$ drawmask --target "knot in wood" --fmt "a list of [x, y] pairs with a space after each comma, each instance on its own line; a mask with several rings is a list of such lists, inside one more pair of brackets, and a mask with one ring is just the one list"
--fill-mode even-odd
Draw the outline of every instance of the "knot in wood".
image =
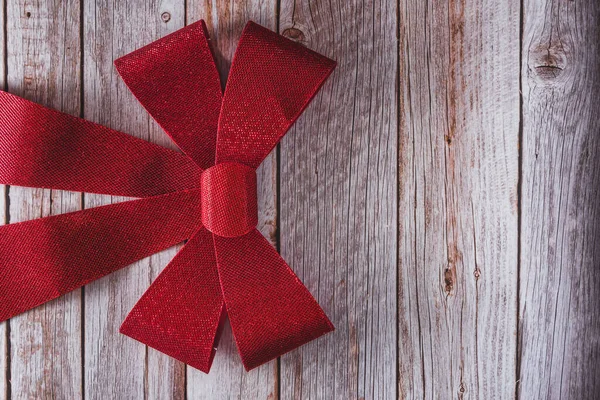
[[556, 82], [563, 73], [567, 65], [567, 54], [564, 47], [560, 44], [555, 46], [539, 46], [531, 50], [530, 57], [533, 63], [532, 68], [530, 67], [536, 78], [541, 83], [551, 83]]
[[444, 288], [448, 295], [452, 292], [454, 286], [455, 280], [455, 270], [454, 266], [450, 266], [444, 270], [444, 281], [445, 286]]
[[203, 225], [211, 232], [221, 237], [236, 237], [246, 234], [256, 227], [258, 221], [257, 206], [257, 181], [255, 169], [239, 163], [228, 162], [216, 165], [204, 171], [201, 176], [202, 207], [201, 216]]
[[287, 28], [289, 29], [285, 29], [282, 33], [282, 36], [297, 42], [304, 43], [305, 41], [305, 35], [301, 30], [294, 28]]

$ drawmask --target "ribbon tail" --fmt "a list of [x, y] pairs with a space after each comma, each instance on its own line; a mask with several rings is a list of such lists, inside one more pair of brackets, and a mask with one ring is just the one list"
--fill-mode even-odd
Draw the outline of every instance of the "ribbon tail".
[[157, 278], [131, 311], [121, 327], [122, 333], [206, 373], [210, 371], [225, 314], [225, 309], [219, 284], [212, 234], [202, 227], [178, 253]]
[[133, 197], [149, 197], [187, 189], [197, 188], [202, 170], [185, 155], [91, 122], [50, 109], [0, 90], [0, 184], [55, 189]]
[[199, 228], [200, 190], [190, 190], [137, 200], [119, 203], [0, 227], [0, 321], [4, 320], [49, 301], [152, 254], [177, 244], [188, 238]]
[[214, 237], [219, 275], [228, 315], [237, 345], [245, 368], [250, 370], [335, 329], [314, 298], [278, 253], [258, 231], [254, 230], [246, 235], [234, 238]]

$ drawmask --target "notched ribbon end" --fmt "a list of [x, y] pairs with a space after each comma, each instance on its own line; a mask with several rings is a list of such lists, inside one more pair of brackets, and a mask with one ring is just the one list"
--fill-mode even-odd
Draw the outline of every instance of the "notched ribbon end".
[[206, 373], [210, 370], [225, 319], [225, 306], [221, 296], [213, 245], [212, 234], [202, 227], [185, 245], [165, 268], [134, 307], [121, 327], [120, 332], [155, 349]]
[[[252, 369], [313, 340], [333, 330], [333, 325], [317, 301], [270, 243], [256, 229], [246, 235], [234, 238], [214, 237], [214, 241], [221, 285], [234, 337], [245, 368]], [[238, 249], [233, 253], [232, 248]]]
[[[184, 363], [207, 374], [208, 374], [212, 365], [216, 352], [216, 347], [206, 348], [199, 348], [193, 353], [188, 350], [185, 354], [181, 354], [177, 345], [165, 347], [165, 344], [173, 344], [173, 341], [166, 341], [164, 337], [155, 337], [152, 335], [153, 331], [151, 328], [144, 331], [140, 331], [140, 323], [133, 318], [127, 318], [120, 327], [119, 332], [137, 341]], [[193, 354], [193, 358], [188, 356]]]
[[249, 355], [251, 354], [242, 355], [242, 362], [246, 371], [248, 372], [267, 363], [285, 355], [286, 354], [298, 349], [302, 346], [323, 336], [336, 330], [335, 327], [325, 314], [323, 312], [322, 318], [314, 322], [319, 326], [307, 329], [313, 329], [308, 336], [301, 335], [302, 337], [296, 341], [289, 339], [286, 346], [277, 347], [276, 345], [273, 353], [267, 358], [261, 357], [265, 354]]

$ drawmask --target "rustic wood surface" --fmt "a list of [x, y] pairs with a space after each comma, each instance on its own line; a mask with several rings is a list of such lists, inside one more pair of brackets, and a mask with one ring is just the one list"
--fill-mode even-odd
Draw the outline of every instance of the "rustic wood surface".
[[[10, 357], [8, 353], [8, 346], [9, 340], [7, 334], [8, 321], [0, 324], [0, 353], [5, 356], [0, 356], [0, 396], [7, 397], [10, 389], [7, 382], [10, 377], [10, 372], [8, 366], [8, 361]], [[0, 87], [6, 91], [6, 58], [5, 53], [6, 49], [5, 30], [5, 15], [6, 5], [4, 0], [0, 0], [0, 19], [1, 23], [0, 36], [0, 58], [3, 60], [0, 63]], [[7, 187], [0, 184], [0, 208], [5, 211], [0, 218], [2, 224], [8, 223], [8, 218], [6, 205], [7, 203]]]
[[[107, 0], [0, 0], [0, 88], [40, 103], [174, 149], [173, 144], [127, 90], [113, 67], [114, 59], [201, 18], [206, 20], [224, 84], [243, 24], [250, 19], [337, 60], [339, 66], [313, 102], [259, 171], [260, 230], [280, 251], [335, 323], [337, 331], [248, 373], [242, 368], [230, 329], [225, 329], [211, 373], [207, 376], [117, 332], [129, 310], [179, 248], [169, 249], [0, 325], [0, 398], [9, 399], [463, 399], [596, 399], [600, 390], [600, 274], [599, 228], [600, 200], [600, 146], [595, 139], [600, 135], [600, 3], [592, 0], [420, 1], [164, 0], [118, 2]], [[115, 197], [1, 186], [5, 224], [126, 200]]]
[[482, 1], [468, 2], [452, 1], [441, 3], [402, 1], [400, 7], [400, 45], [401, 53], [400, 86], [401, 108], [400, 121], [400, 151], [399, 326], [400, 393], [406, 398], [511, 398], [515, 395], [518, 261], [519, 102], [519, 1], [504, 1], [502, 6], [487, 6]]
[[600, 143], [600, 1], [566, 2], [556, 0], [534, 1], [524, 1], [522, 57], [523, 129], [521, 213], [522, 217], [520, 270], [518, 374], [520, 398], [597, 399], [600, 395], [600, 247]]
[[[134, 341], [118, 332], [122, 321], [152, 281], [178, 250], [174, 248], [162, 252], [86, 286], [84, 290], [84, 355], [84, 395], [86, 399], [124, 398], [141, 399], [147, 397], [184, 399], [185, 365]], [[113, 65], [114, 60], [185, 25], [185, 3], [181, 0], [140, 2], [135, 8], [128, 2], [85, 1], [83, 12], [83, 101], [85, 118], [164, 146], [175, 148], [168, 138], [134, 98], [118, 75]], [[123, 198], [85, 194], [84, 206], [88, 208], [123, 200]], [[169, 14], [168, 20], [162, 16]]]
[[352, 0], [329, 5], [324, 2], [311, 4], [288, 1], [281, 2], [280, 30], [283, 35], [299, 40], [308, 46], [338, 60], [337, 70], [313, 102], [312, 106], [284, 139], [281, 146], [281, 205], [280, 210], [281, 252], [322, 306], [336, 327], [335, 332], [281, 358], [281, 397], [287, 399], [350, 399], [369, 398], [394, 399], [396, 391], [396, 303], [397, 271], [396, 267], [397, 197], [397, 72], [396, 7], [393, 3], [364, 3]]
[[[80, 90], [81, 80], [80, 39], [79, 35], [80, 17], [79, 1], [74, 0], [60, 2], [40, 2], [34, 5], [27, 1], [7, 1], [6, 16], [6, 88], [11, 92], [50, 107], [75, 115], [80, 114]], [[53, 398], [78, 398], [82, 392], [82, 315], [81, 290], [76, 290], [64, 296], [10, 320], [8, 335], [10, 342], [10, 389], [13, 399]], [[75, 193], [16, 187], [10, 187], [7, 193], [7, 221], [12, 223], [80, 209], [82, 194]]]

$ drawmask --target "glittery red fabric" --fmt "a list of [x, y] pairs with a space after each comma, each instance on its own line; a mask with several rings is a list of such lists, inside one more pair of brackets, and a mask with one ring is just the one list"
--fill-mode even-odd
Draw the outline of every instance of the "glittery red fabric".
[[255, 169], [239, 163], [224, 162], [216, 165], [204, 171], [201, 178], [202, 204], [202, 224], [211, 232], [222, 237], [234, 237], [244, 235], [256, 227], [258, 221], [257, 202], [257, 182]]
[[256, 168], [290, 128], [335, 67], [334, 62], [251, 22], [245, 26], [223, 95], [204, 22], [199, 21], [114, 62], [120, 74], [138, 100], [184, 152], [180, 154], [81, 119], [52, 110], [0, 91], [0, 183], [137, 197], [142, 199], [0, 227], [0, 320], [4, 320], [68, 292], [156, 252], [189, 238], [189, 240], [133, 308], [120, 329], [123, 333], [207, 373], [214, 357], [222, 324], [227, 312], [243, 363], [249, 370], [328, 332], [334, 328], [314, 298], [267, 240], [257, 231]]

